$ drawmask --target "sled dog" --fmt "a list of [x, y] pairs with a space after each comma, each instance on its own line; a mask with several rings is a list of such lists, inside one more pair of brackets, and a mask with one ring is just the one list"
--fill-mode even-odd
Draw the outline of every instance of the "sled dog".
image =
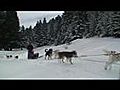
[[109, 69], [113, 68], [112, 67], [112, 65], [115, 61], [116, 62], [120, 61], [120, 53], [118, 53], [115, 51], [102, 50], [107, 54], [105, 55], [109, 56], [109, 58], [105, 65], [104, 69], [107, 70], [109, 65]]
[[71, 64], [73, 64], [72, 61], [72, 57], [78, 57], [77, 54], [77, 52], [75, 51], [67, 52], [69, 51], [65, 51], [61, 52], [58, 52], [58, 59], [62, 59], [63, 64], [65, 62], [63, 61], [65, 57]]
[[45, 60], [47, 56], [49, 61], [50, 58], [51, 59], [52, 59], [52, 55], [53, 49], [48, 49], [50, 50], [46, 49], [45, 50], [46, 54], [45, 52]]

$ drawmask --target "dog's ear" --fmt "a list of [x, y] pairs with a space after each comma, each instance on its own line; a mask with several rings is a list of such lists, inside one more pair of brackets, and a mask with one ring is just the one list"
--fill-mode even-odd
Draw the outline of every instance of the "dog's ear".
[[75, 50], [71, 52], [75, 53], [73, 54], [77, 54], [77, 52]]
[[74, 49], [72, 52], [76, 52]]
[[111, 51], [111, 53], [115, 54], [117, 52], [115, 51]]

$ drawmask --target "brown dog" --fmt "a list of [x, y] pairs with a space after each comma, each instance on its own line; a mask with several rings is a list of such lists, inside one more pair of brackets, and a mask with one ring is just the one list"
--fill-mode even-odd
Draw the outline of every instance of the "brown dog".
[[75, 51], [67, 52], [69, 51], [65, 51], [61, 52], [58, 52], [58, 56], [60, 60], [61, 58], [63, 63], [65, 62], [63, 61], [65, 57], [67, 60], [69, 60], [70, 63], [73, 64], [72, 61], [72, 57], [78, 57], [77, 54], [77, 52]]

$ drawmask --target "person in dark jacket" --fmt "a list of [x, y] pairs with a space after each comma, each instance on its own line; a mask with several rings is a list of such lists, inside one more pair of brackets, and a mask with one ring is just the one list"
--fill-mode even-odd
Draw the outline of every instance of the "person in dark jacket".
[[39, 57], [39, 53], [35, 53], [34, 55], [33, 46], [31, 43], [27, 46], [28, 54], [28, 59], [37, 59]]
[[33, 47], [34, 46], [30, 43], [27, 47], [28, 53], [28, 59], [32, 59], [34, 54]]

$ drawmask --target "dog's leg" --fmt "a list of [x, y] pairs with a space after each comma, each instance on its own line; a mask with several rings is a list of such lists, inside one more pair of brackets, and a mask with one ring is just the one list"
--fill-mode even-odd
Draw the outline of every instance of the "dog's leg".
[[64, 60], [64, 58], [62, 58], [62, 62], [65, 63]]
[[113, 56], [109, 55], [109, 58], [105, 65], [104, 69], [107, 70], [108, 66], [112, 63], [112, 57]]
[[52, 55], [51, 53], [50, 58], [52, 61]]
[[49, 56], [48, 54], [48, 60], [52, 59], [51, 58], [50, 54]]
[[112, 64], [109, 65], [109, 70], [113, 69], [112, 68]]
[[45, 54], [45, 59], [46, 61], [46, 57], [47, 57]]
[[58, 59], [58, 62], [61, 63], [61, 59]]
[[114, 60], [112, 60], [108, 63], [109, 67], [109, 71], [110, 70], [112, 69], [112, 65], [114, 62]]
[[72, 61], [71, 57], [69, 60], [71, 64], [73, 64]]
[[104, 69], [107, 70], [108, 64], [108, 62], [106, 62]]
[[67, 62], [71, 62], [70, 61], [67, 57], [66, 60]]
[[55, 54], [54, 58], [57, 59], [57, 55]]
[[48, 55], [48, 59], [49, 61], [49, 57]]
[[55, 54], [55, 58], [56, 60], [58, 55], [56, 54]]
[[112, 63], [115, 61], [112, 60], [107, 62], [106, 61], [105, 69], [106, 71], [109, 65], [109, 69], [110, 71], [112, 67]]

